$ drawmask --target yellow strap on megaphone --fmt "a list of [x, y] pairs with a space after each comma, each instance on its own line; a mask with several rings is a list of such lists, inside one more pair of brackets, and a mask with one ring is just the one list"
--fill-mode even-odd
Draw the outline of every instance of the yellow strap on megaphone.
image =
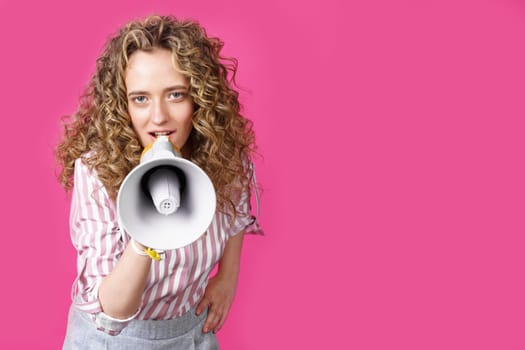
[[161, 255], [156, 251], [148, 247], [148, 248], [145, 249], [145, 252], [150, 258], [154, 260], [159, 261], [161, 260]]
[[163, 259], [165, 252], [163, 251], [158, 251], [148, 247], [144, 249], [139, 248], [136, 243], [134, 239], [131, 239], [131, 244], [134, 251], [139, 255], [143, 256], [147, 256], [154, 260], [159, 261]]

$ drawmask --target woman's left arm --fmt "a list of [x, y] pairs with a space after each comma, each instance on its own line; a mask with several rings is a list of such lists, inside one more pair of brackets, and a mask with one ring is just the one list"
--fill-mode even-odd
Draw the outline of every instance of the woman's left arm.
[[219, 268], [217, 273], [209, 282], [207, 286], [203, 297], [197, 307], [196, 313], [199, 315], [207, 308], [209, 308], [207, 317], [202, 331], [206, 333], [210, 331], [217, 332], [221, 329], [227, 317], [235, 295], [240, 267], [240, 259], [244, 233], [242, 232], [229, 238], [225, 246], [224, 252], [219, 264]]

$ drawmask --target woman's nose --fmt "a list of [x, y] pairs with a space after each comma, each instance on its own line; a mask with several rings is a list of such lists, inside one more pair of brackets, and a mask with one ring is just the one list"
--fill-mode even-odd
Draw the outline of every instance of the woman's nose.
[[152, 111], [153, 115], [152, 116], [152, 122], [155, 124], [162, 124], [168, 121], [168, 115], [166, 107], [162, 102], [156, 102]]

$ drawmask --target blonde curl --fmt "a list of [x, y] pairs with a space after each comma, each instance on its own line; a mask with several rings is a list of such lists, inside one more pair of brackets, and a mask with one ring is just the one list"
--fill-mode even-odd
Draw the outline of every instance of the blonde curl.
[[151, 16], [144, 19], [130, 22], [109, 40], [101, 56], [97, 59], [96, 70], [85, 92], [81, 97], [79, 107], [75, 115], [64, 117], [64, 137], [56, 149], [56, 157], [60, 166], [59, 181], [67, 190], [71, 190], [73, 185], [74, 161], [80, 157], [94, 171], [114, 201], [122, 182], [131, 169], [139, 163], [142, 147], [132, 125], [127, 106], [125, 75], [129, 57], [138, 50], [150, 51], [158, 48], [170, 50], [182, 73], [188, 77], [190, 85], [190, 95], [194, 101], [193, 128], [188, 140], [191, 150], [191, 160], [201, 167], [211, 179], [217, 192], [217, 204], [220, 211], [236, 214], [234, 202], [241, 191], [248, 190], [250, 174], [246, 166], [251, 155], [255, 150], [254, 135], [251, 121], [241, 115], [238, 94], [234, 89], [237, 64], [235, 59], [222, 57], [220, 53], [223, 46], [221, 39], [208, 37], [204, 28], [194, 21], [180, 20], [170, 16]]

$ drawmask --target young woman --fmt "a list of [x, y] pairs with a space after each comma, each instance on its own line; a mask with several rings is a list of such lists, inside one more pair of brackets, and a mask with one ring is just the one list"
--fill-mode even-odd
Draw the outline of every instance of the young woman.
[[[254, 149], [254, 136], [250, 121], [241, 116], [237, 92], [232, 88], [229, 77], [235, 77], [236, 60], [220, 57], [222, 41], [208, 37], [204, 29], [194, 22], [182, 21], [166, 16], [153, 16], [126, 24], [107, 44], [97, 63], [96, 71], [80, 102], [79, 109], [65, 126], [64, 138], [57, 148], [57, 157], [61, 166], [60, 181], [67, 190], [73, 190], [70, 221], [72, 241], [78, 252], [77, 267], [79, 272], [72, 289], [72, 301], [64, 349], [217, 349], [215, 334], [224, 324], [234, 297], [237, 283], [242, 242], [244, 233], [262, 233], [250, 211], [250, 186], [255, 184], [250, 156]], [[213, 182], [217, 197], [217, 210], [208, 230], [192, 244], [165, 252], [164, 259], [157, 261], [142, 253], [147, 249], [118, 227], [115, 203], [119, 188], [126, 175], [138, 164], [142, 150], [160, 135], [167, 135], [172, 144], [181, 150], [182, 155], [202, 168]], [[219, 272], [209, 280], [209, 274], [217, 263]]]

